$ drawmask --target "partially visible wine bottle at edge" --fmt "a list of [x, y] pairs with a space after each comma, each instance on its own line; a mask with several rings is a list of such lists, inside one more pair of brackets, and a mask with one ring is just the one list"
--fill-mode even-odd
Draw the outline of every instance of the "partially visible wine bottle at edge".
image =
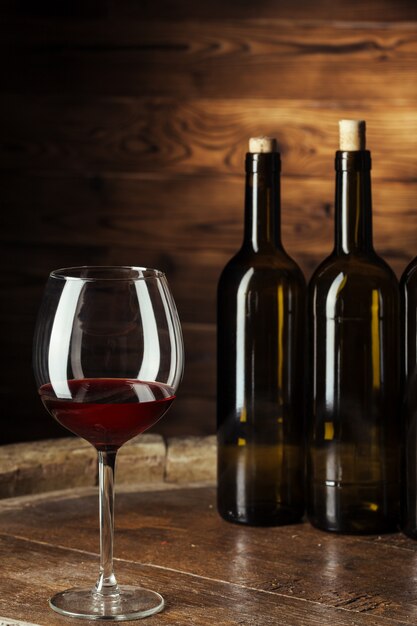
[[403, 475], [402, 504], [402, 530], [410, 537], [417, 539], [417, 257], [408, 266], [404, 272], [401, 281], [402, 317], [402, 343], [404, 347], [402, 366], [403, 398], [403, 431], [402, 435], [403, 447]]
[[246, 156], [246, 180], [244, 238], [242, 247], [224, 268], [218, 285], [218, 367], [217, 371], [218, 469], [218, 511], [225, 520], [249, 525], [278, 525], [299, 521], [304, 511], [304, 434], [303, 430], [304, 395], [303, 382], [304, 364], [305, 282], [301, 270], [282, 248], [280, 232], [280, 159], [275, 140], [270, 138], [252, 138], [249, 143], [249, 152]]
[[316, 270], [309, 284], [309, 317], [310, 323], [311, 387], [309, 415], [307, 468], [308, 488], [308, 517], [313, 525], [324, 530], [346, 533], [381, 533], [395, 530], [399, 521], [400, 475], [399, 349], [399, 289], [395, 275], [389, 267], [375, 252], [372, 244], [370, 153], [365, 147], [365, 121], [341, 120], [340, 125], [340, 150], [336, 152], [335, 244], [334, 251]]

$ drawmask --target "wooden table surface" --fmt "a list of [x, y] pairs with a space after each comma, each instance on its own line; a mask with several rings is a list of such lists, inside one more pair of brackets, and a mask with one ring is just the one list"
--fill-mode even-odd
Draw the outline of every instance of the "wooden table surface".
[[[400, 534], [377, 536], [338, 536], [317, 531], [307, 524], [273, 528], [254, 528], [237, 526], [222, 521], [216, 513], [214, 488], [205, 486], [170, 489], [165, 485], [150, 491], [137, 492], [134, 488], [119, 489], [116, 500], [115, 570], [119, 583], [139, 584], [159, 591], [166, 599], [165, 611], [144, 621], [150, 625], [228, 626], [233, 625], [331, 626], [417, 624], [417, 543]], [[47, 599], [55, 592], [71, 586], [93, 585], [98, 572], [98, 506], [96, 489], [85, 489], [4, 500], [0, 504], [0, 624], [8, 624], [7, 618], [46, 626], [98, 623], [60, 617], [49, 609]]]

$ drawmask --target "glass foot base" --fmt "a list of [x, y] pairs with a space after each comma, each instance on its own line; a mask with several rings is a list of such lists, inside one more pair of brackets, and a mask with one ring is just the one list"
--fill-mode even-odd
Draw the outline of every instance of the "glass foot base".
[[147, 589], [131, 586], [119, 586], [119, 594], [104, 596], [98, 593], [93, 589], [87, 589], [73, 588], [57, 594], [49, 600], [50, 607], [61, 615], [93, 620], [123, 621], [143, 618], [154, 614], [162, 610], [164, 606], [164, 599], [160, 594]]

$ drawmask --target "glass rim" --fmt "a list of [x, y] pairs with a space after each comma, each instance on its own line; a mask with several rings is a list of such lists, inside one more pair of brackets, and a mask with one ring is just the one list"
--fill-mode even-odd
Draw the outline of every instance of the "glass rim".
[[[83, 265], [81, 266], [73, 266], [61, 268], [51, 271], [49, 275], [52, 279], [71, 280], [80, 280], [84, 282], [105, 281], [127, 281], [134, 282], [151, 278], [165, 278], [165, 273], [157, 269], [137, 266], [121, 265]], [[108, 275], [112, 272], [120, 272], [120, 276], [114, 275]], [[131, 271], [130, 275], [125, 271]], [[89, 271], [93, 274], [88, 275]]]

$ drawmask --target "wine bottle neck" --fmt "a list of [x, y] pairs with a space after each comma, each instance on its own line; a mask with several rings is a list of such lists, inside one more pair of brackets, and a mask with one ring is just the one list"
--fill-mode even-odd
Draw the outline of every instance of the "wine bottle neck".
[[270, 251], [281, 247], [280, 222], [280, 157], [277, 152], [271, 153], [247, 153], [246, 158], [246, 176], [245, 209], [244, 248], [255, 252]]
[[371, 159], [369, 151], [364, 150], [352, 152], [337, 151], [335, 163], [336, 173], [335, 222], [335, 250], [337, 254], [365, 253], [373, 250], [372, 235], [372, 215], [371, 182], [370, 172], [371, 168]]

